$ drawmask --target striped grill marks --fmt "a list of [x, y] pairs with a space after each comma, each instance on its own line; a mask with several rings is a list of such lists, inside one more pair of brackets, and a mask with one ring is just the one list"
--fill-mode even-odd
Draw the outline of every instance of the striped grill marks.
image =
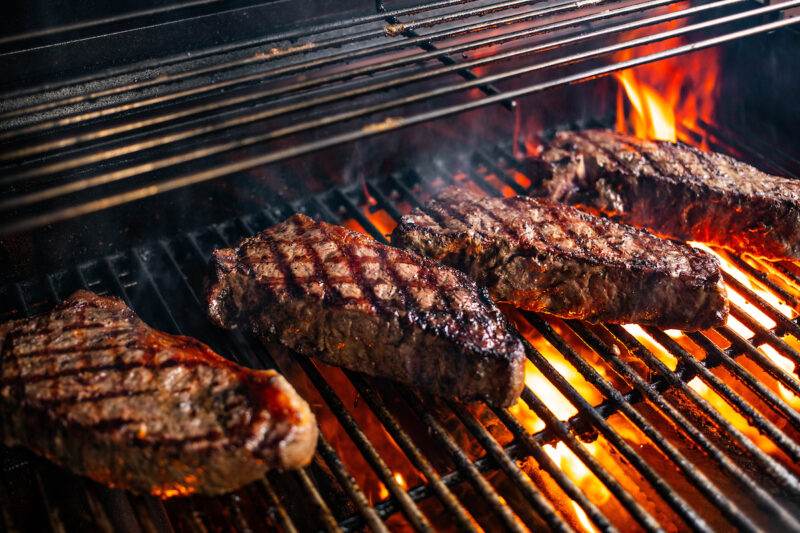
[[[45, 410], [53, 419], [60, 419], [84, 430], [138, 435], [141, 427], [159, 428], [133, 440], [157, 445], [219, 440], [241, 432], [227, 426], [225, 416], [218, 419], [218, 413], [208, 413], [199, 424], [179, 412], [178, 401], [191, 402], [207, 394], [206, 388], [216, 385], [224, 385], [221, 395], [242, 390], [240, 376], [226, 365], [210, 368], [208, 356], [186, 357], [200, 345], [183, 339], [154, 332], [126, 309], [106, 309], [89, 305], [72, 305], [59, 308], [47, 315], [3, 325], [0, 335], [2, 362], [0, 389], [3, 401], [19, 404], [21, 408]], [[130, 408], [130, 403], [163, 406], [169, 412], [155, 413], [147, 409]], [[253, 406], [242, 404], [238, 413], [229, 413], [228, 423], [240, 418]], [[169, 378], [181, 386], [172, 389], [162, 377], [166, 371], [172, 371]]]
[[[423, 267], [419, 259], [336, 226], [322, 227], [293, 216], [280, 231], [268, 231], [257, 236], [243, 248], [240, 260], [243, 270], [254, 272], [260, 283], [276, 293], [286, 289], [292, 294], [310, 295], [320, 298], [325, 305], [370, 309], [384, 313], [424, 311], [434, 308], [448, 308], [452, 303], [443, 288], [442, 277]], [[422, 273], [408, 276], [407, 272]]]

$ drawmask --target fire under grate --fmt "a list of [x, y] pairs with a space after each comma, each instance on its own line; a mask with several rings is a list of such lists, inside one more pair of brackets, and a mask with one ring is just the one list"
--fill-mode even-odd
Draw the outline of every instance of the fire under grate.
[[[150, 325], [169, 332], [194, 336], [244, 366], [279, 369], [312, 405], [323, 430], [312, 465], [295, 472], [271, 473], [258, 482], [220, 498], [193, 497], [162, 500], [111, 489], [70, 474], [20, 449], [3, 449], [0, 515], [5, 530], [102, 531], [265, 531], [444, 530], [475, 531], [552, 529], [561, 531], [670, 530], [800, 530], [800, 385], [796, 366], [800, 361], [800, 329], [796, 311], [800, 302], [800, 265], [790, 262], [768, 263], [719, 251], [732, 301], [732, 321], [718, 330], [688, 334], [634, 326], [592, 325], [506, 309], [531, 343], [526, 390], [519, 404], [506, 410], [421, 396], [409, 388], [320, 364], [244, 334], [209, 327], [200, 292], [210, 253], [298, 212], [363, 231], [382, 242], [402, 213], [422, 204], [432, 190], [455, 182], [493, 195], [523, 193], [531, 182], [508, 144], [476, 149], [468, 164], [443, 160], [288, 202], [279, 199], [262, 211], [98, 259], [0, 289], [2, 321], [44, 311], [79, 288], [120, 296]], [[757, 159], [761, 153], [710, 127], [701, 134], [713, 147]], [[796, 169], [797, 160], [755, 160], [764, 168]]]

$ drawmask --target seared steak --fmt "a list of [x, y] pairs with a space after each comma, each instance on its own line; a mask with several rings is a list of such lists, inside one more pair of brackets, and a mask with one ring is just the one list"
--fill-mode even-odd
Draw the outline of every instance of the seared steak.
[[425, 212], [418, 210], [402, 218], [392, 235], [393, 244], [463, 270], [477, 281], [488, 286], [494, 298], [527, 309], [596, 322], [634, 322], [687, 330], [705, 329], [723, 324], [728, 313], [727, 297], [716, 258], [684, 244], [659, 238], [645, 231], [591, 215], [548, 199], [535, 199], [523, 196], [507, 198], [481, 198], [463, 188], [448, 187], [425, 207]]
[[722, 154], [703, 151], [683, 144], [660, 141], [646, 141], [604, 130], [588, 130], [558, 133], [540, 157], [545, 161], [543, 193], [556, 200], [596, 208], [634, 225], [648, 227], [661, 234], [685, 240], [696, 240], [774, 260], [785, 258], [800, 259], [800, 181], [768, 175], [746, 164]]
[[119, 299], [81, 291], [72, 295], [52, 312], [0, 325], [0, 379], [0, 422], [5, 445], [23, 445], [61, 465], [109, 485], [166, 497], [193, 493], [216, 494], [226, 492], [258, 479], [271, 467], [292, 468], [308, 464], [318, 439], [316, 421], [308, 406], [282, 376], [273, 371], [252, 371], [227, 361], [193, 338], [164, 334], [147, 326]]
[[399, 381], [432, 393], [468, 400], [481, 398], [503, 407], [514, 403], [520, 394], [524, 376], [524, 348], [520, 337], [492, 302], [488, 294], [462, 273], [431, 261], [379, 243], [362, 234], [297, 215], [242, 242], [235, 248], [214, 251], [208, 293], [209, 314], [216, 323], [229, 329], [244, 324], [254, 332], [304, 354], [338, 366]]

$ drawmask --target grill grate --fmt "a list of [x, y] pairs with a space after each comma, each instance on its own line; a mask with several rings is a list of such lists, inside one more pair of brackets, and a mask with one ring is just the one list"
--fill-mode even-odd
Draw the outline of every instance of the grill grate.
[[[381, 211], [394, 220], [404, 211], [421, 203], [430, 189], [451, 183], [472, 184], [492, 194], [523, 192], [523, 167], [503, 144], [478, 151], [463, 173], [446, 173], [458, 163], [444, 161], [346, 187], [335, 188], [294, 203], [279, 200], [261, 212], [71, 267], [53, 274], [0, 289], [2, 320], [44, 311], [78, 287], [120, 296], [154, 327], [195, 336], [243, 365], [279, 368], [314, 405], [323, 429], [314, 462], [302, 471], [268, 475], [259, 482], [225, 497], [160, 500], [109, 489], [68, 474], [20, 449], [2, 451], [3, 477], [0, 483], [0, 518], [7, 530], [223, 530], [350, 531], [365, 527], [378, 531], [404, 527], [419, 531], [449, 528], [461, 531], [538, 529], [600, 531], [630, 530], [633, 523], [647, 532], [671, 529], [756, 531], [765, 528], [798, 531], [800, 418], [790, 402], [800, 391], [795, 366], [800, 360], [794, 339], [800, 339], [798, 322], [767, 301], [770, 294], [796, 308], [800, 267], [789, 262], [770, 264], [721, 252], [720, 256], [752, 279], [753, 289], [733, 270], [726, 271], [727, 286], [776, 324], [770, 329], [736, 301], [731, 314], [754, 334], [749, 340], [731, 326], [679, 336], [674, 332], [567, 321], [508, 310], [532, 342], [528, 355], [531, 364], [577, 414], [564, 413], [540, 383], [529, 380], [519, 405], [511, 409], [463, 406], [447, 400], [422, 397], [408, 388], [320, 365], [243, 334], [207, 328], [199, 289], [210, 252], [298, 212], [361, 229], [383, 242], [386, 219], [377, 216]], [[571, 452], [585, 466], [585, 475], [564, 465], [563, 457]], [[791, 362], [791, 367], [778, 365], [761, 346], [765, 344]], [[419, 481], [406, 483], [400, 472]], [[386, 491], [376, 495], [376, 482]]]
[[[800, 19], [784, 13], [800, 5], [800, 0], [791, 0], [766, 6], [747, 0], [722, 0], [693, 4], [676, 0], [581, 0], [540, 2], [471, 0], [437, 2], [339, 20], [198, 50], [190, 58], [170, 56], [126, 66], [102, 69], [81, 78], [26, 87], [6, 94], [0, 109], [0, 191], [0, 232], [6, 234], [35, 228], [224, 177], [319, 150], [497, 104], [512, 108], [516, 98], [602, 76], [616, 71], [792, 25]], [[686, 41], [649, 54], [646, 46], [679, 37]], [[69, 54], [71, 41], [50, 45]], [[621, 52], [630, 52], [627, 61], [615, 61]], [[35, 48], [17, 50], [10, 55], [35, 52]], [[102, 47], [104, 35], [96, 37]]]

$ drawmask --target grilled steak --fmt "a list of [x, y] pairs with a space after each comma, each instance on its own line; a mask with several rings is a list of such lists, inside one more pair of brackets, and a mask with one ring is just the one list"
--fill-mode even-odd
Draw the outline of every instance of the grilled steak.
[[522, 390], [524, 374], [524, 347], [518, 332], [510, 326], [486, 293], [462, 273], [398, 249], [380, 244], [357, 232], [313, 220], [299, 214], [240, 243], [236, 248], [214, 251], [208, 295], [209, 316], [220, 325], [229, 328], [244, 324], [256, 333], [321, 361], [373, 375], [390, 378], [432, 393], [468, 400], [480, 398], [504, 407], [515, 402]]
[[726, 294], [716, 258], [684, 244], [659, 238], [645, 231], [591, 215], [548, 199], [535, 199], [523, 196], [507, 198], [481, 198], [463, 188], [448, 187], [422, 211], [418, 210], [402, 218], [391, 237], [394, 244], [460, 269], [488, 288], [494, 297], [522, 308], [596, 322], [633, 322], [687, 330], [704, 329], [724, 323], [728, 310]]
[[193, 338], [163, 334], [147, 326], [119, 299], [79, 291], [49, 313], [0, 325], [1, 374], [0, 391], [0, 422], [5, 445], [24, 445], [61, 465], [109, 485], [167, 497], [195, 492], [210, 494], [226, 492], [258, 479], [271, 467], [292, 468], [308, 464], [316, 446], [317, 426], [310, 408], [277, 372], [247, 370], [227, 361]]
[[603, 130], [559, 132], [540, 157], [545, 161], [543, 192], [555, 200], [594, 207], [634, 225], [648, 227], [661, 234], [685, 240], [696, 240], [774, 260], [783, 258], [800, 259], [800, 182], [767, 174], [725, 155], [707, 152], [679, 143], [645, 141]]

